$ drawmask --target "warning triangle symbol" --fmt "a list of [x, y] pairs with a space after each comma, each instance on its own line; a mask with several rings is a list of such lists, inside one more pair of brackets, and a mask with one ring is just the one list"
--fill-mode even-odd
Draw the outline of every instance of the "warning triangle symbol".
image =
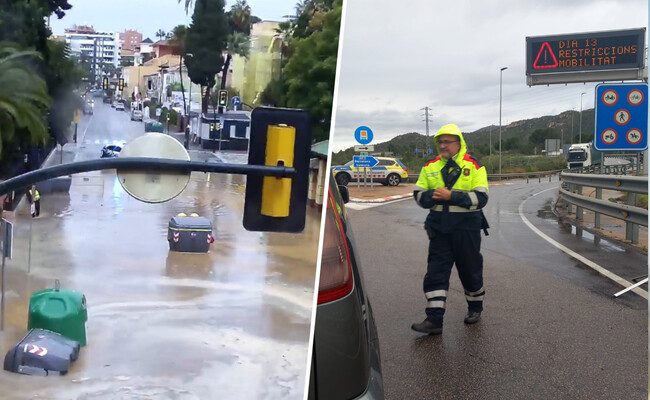
[[555, 55], [549, 43], [544, 41], [537, 55], [533, 64], [533, 69], [538, 69], [557, 68], [559, 64]]

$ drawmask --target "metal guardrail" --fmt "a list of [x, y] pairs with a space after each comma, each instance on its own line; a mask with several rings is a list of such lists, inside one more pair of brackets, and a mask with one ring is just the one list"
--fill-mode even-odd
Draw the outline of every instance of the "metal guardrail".
[[[626, 239], [636, 245], [639, 241], [638, 226], [648, 227], [648, 210], [636, 206], [637, 194], [648, 195], [648, 178], [637, 176], [588, 174], [562, 171], [559, 176], [563, 184], [559, 191], [559, 197], [569, 205], [569, 213], [572, 207], [576, 207], [576, 221], [577, 234], [582, 235], [583, 210], [587, 209], [595, 212], [594, 228], [601, 228], [600, 218], [601, 214], [607, 215], [625, 221], [626, 225]], [[628, 194], [627, 204], [620, 204], [601, 199], [603, 189], [620, 191]], [[596, 188], [595, 198], [584, 196], [582, 190], [584, 186]]]
[[[530, 172], [518, 173], [496, 174], [488, 174], [488, 180], [491, 181], [497, 180], [520, 179], [526, 179], [528, 184], [529, 179], [538, 179], [541, 183], [541, 178], [549, 177], [549, 183], [552, 176], [559, 174], [563, 170], [550, 170], [552, 171]], [[419, 174], [409, 174], [408, 182], [416, 182], [418, 178]]]

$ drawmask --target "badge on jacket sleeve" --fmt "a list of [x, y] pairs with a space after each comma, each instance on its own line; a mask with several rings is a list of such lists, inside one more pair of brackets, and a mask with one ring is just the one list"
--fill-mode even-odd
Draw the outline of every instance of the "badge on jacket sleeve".
[[470, 174], [470, 169], [468, 168], [464, 168], [463, 171], [463, 175], [465, 176], [469, 176]]

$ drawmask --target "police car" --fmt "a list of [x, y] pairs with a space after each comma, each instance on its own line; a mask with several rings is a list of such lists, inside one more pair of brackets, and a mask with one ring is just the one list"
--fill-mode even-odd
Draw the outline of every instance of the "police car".
[[377, 166], [370, 168], [358, 167], [354, 167], [353, 160], [342, 166], [333, 166], [332, 171], [337, 183], [345, 186], [352, 180], [363, 180], [364, 176], [364, 169], [369, 181], [371, 176], [374, 182], [378, 182], [386, 186], [397, 186], [403, 180], [408, 179], [408, 171], [405, 165], [399, 159], [384, 157], [375, 157], [378, 161]]

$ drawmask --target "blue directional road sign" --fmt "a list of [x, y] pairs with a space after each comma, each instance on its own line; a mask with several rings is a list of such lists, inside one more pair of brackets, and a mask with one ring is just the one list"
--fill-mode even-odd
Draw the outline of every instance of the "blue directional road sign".
[[596, 149], [602, 151], [642, 151], [647, 149], [648, 145], [647, 135], [648, 127], [648, 85], [644, 83], [619, 83], [617, 84], [600, 84], [596, 86], [595, 113], [595, 127], [594, 144]]
[[369, 127], [365, 126], [359, 126], [355, 131], [354, 135], [357, 142], [361, 144], [362, 145], [366, 145], [370, 143], [372, 141], [373, 137], [373, 133], [371, 129]]
[[372, 156], [368, 156], [357, 155], [353, 156], [353, 163], [354, 167], [360, 168], [367, 167], [373, 167], [377, 165], [379, 161], [374, 157]]
[[231, 99], [231, 101], [232, 105], [236, 107], [237, 106], [241, 104], [241, 100], [239, 96], [233, 96]]

